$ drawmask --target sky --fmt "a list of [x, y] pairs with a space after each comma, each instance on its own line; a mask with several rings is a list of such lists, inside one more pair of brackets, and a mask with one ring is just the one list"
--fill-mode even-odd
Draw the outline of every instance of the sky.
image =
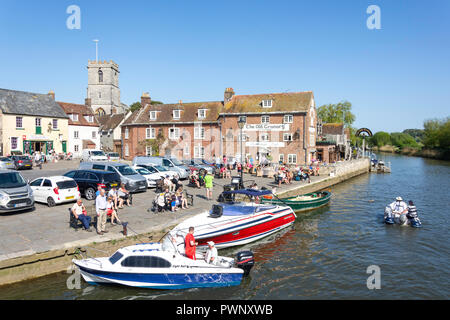
[[[87, 84], [87, 61], [95, 59], [95, 39], [99, 39], [99, 60], [112, 60], [120, 66], [121, 101], [127, 104], [139, 101], [143, 92], [149, 92], [152, 99], [167, 103], [223, 100], [224, 89], [231, 86], [237, 94], [313, 91], [318, 106], [347, 100], [352, 103], [352, 110], [356, 117], [354, 128], [366, 127], [374, 131], [398, 132], [408, 128], [423, 128], [424, 120], [450, 116], [450, 0], [417, 1], [413, 0], [295, 1], [235, 0], [169, 0], [123, 1], [85, 0], [21, 1], [0, 0], [0, 88], [43, 93], [54, 90], [58, 101], [85, 103]], [[65, 11], [73, 4], [80, 8], [80, 29], [68, 29], [66, 23], [72, 14]], [[371, 4], [380, 8], [380, 29], [368, 29], [367, 22], [373, 14], [366, 11]]]

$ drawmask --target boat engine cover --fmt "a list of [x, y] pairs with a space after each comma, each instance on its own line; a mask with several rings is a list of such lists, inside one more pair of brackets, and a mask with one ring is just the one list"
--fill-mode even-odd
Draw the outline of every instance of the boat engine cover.
[[236, 258], [236, 263], [237, 267], [243, 269], [244, 271], [244, 276], [247, 276], [254, 265], [254, 256], [253, 252], [249, 251], [242, 251], [237, 253]]
[[210, 216], [214, 218], [218, 218], [222, 216], [223, 212], [223, 207], [220, 205], [213, 205], [212, 210], [210, 214]]

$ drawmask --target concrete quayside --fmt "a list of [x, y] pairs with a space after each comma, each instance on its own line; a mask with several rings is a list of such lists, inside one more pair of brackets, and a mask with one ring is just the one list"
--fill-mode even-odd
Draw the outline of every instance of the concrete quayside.
[[[121, 226], [108, 226], [109, 233], [101, 236], [83, 231], [76, 231], [70, 228], [68, 210], [73, 204], [68, 204], [46, 209], [44, 213], [26, 212], [12, 215], [2, 216], [0, 222], [0, 285], [10, 284], [68, 270], [71, 265], [71, 261], [79, 252], [80, 248], [88, 248], [89, 255], [94, 257], [112, 254], [118, 248], [140, 242], [158, 241], [163, 234], [182, 221], [202, 211], [210, 209], [213, 202], [205, 199], [203, 189], [186, 188], [188, 192], [194, 194], [194, 206], [189, 209], [156, 214], [147, 211], [154, 197], [154, 191], [148, 191], [134, 196], [133, 206], [127, 207], [119, 212], [121, 220], [129, 222], [128, 237], [123, 236]], [[365, 158], [337, 163], [321, 169], [321, 175], [311, 177], [311, 183], [293, 181], [291, 185], [276, 186], [272, 177], [267, 178], [244, 175], [244, 180], [254, 180], [259, 187], [276, 188], [276, 193], [280, 198], [318, 191], [332, 186], [362, 174], [369, 173], [370, 159]], [[221, 186], [229, 182], [225, 179], [216, 179], [212, 197], [216, 199], [222, 190]], [[94, 210], [93, 202], [84, 201], [88, 210]]]

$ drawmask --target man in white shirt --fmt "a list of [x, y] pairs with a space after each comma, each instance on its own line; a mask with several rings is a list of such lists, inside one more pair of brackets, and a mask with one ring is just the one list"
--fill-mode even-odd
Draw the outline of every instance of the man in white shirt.
[[71, 210], [75, 218], [82, 222], [83, 226], [86, 231], [90, 232], [92, 231], [90, 228], [91, 217], [86, 215], [86, 210], [82, 202], [82, 198], [78, 198], [76, 203], [73, 206]]
[[96, 198], [96, 202], [95, 200], [96, 205], [97, 219], [97, 234], [102, 235], [108, 232], [105, 228], [106, 228], [107, 212], [106, 213], [107, 205], [107, 198], [105, 194], [105, 190], [104, 189], [100, 189], [100, 193]]
[[208, 247], [205, 257], [205, 261], [209, 264], [213, 264], [215, 265], [217, 264], [218, 254], [217, 249], [213, 241], [209, 241], [208, 243], [207, 241]]

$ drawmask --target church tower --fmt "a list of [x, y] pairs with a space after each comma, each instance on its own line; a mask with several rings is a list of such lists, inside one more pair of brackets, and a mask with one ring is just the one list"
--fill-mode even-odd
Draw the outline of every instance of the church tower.
[[98, 116], [111, 114], [124, 113], [125, 112], [124, 108], [120, 101], [119, 76], [119, 68], [117, 64], [112, 61], [90, 61], [89, 59], [87, 68], [88, 70], [88, 79], [87, 98], [91, 100], [91, 107]]

